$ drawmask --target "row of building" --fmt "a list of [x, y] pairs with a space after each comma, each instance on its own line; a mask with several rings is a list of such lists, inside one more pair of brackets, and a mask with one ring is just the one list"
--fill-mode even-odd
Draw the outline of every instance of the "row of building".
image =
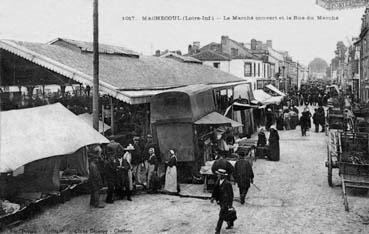
[[351, 39], [347, 39], [348, 46], [342, 40], [336, 43], [335, 57], [331, 60], [330, 69], [330, 74], [332, 81], [340, 86], [346, 93], [351, 94], [355, 101], [362, 103], [369, 103], [369, 36], [368, 32], [369, 26], [369, 8], [366, 8], [362, 18], [361, 28], [358, 36]]
[[[298, 62], [293, 60], [291, 56], [285, 51], [280, 51], [273, 48], [272, 40], [267, 40], [266, 43], [253, 39], [248, 43], [239, 42], [232, 39], [227, 36], [221, 36], [220, 43], [214, 42], [210, 43], [204, 46], [200, 46], [200, 42], [195, 42], [188, 46], [188, 52], [183, 56], [197, 59], [192, 61], [216, 68], [241, 78], [251, 83], [253, 90], [262, 89], [268, 84], [272, 84], [283, 91], [298, 89], [302, 83], [306, 82], [308, 78], [308, 68]], [[180, 51], [163, 51], [158, 50], [154, 55], [164, 57], [178, 57], [183, 55]]]

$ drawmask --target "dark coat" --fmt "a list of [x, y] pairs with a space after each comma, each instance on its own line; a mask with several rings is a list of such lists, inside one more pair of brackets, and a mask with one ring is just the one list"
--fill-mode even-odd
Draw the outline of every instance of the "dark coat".
[[233, 197], [234, 199], [233, 189], [231, 184], [226, 178], [220, 186], [220, 180], [217, 180], [212, 193], [212, 198], [214, 198], [221, 207], [227, 207], [229, 208], [233, 206]]
[[116, 163], [115, 165], [114, 161], [108, 160], [106, 162], [105, 160], [104, 170], [105, 178], [108, 184], [109, 183], [115, 183], [117, 175], [116, 174]]
[[136, 143], [133, 145], [135, 149], [136, 150], [132, 151], [132, 159], [131, 164], [133, 165], [137, 165], [143, 162], [142, 149], [140, 145]]
[[118, 189], [120, 189], [124, 187], [129, 182], [128, 179], [128, 170], [129, 170], [131, 166], [130, 165], [127, 161], [128, 160], [123, 159], [122, 162], [121, 166], [120, 163], [118, 160], [115, 162], [116, 170], [116, 185]]
[[89, 187], [91, 191], [96, 191], [102, 188], [102, 179], [100, 173], [96, 164], [94, 161], [91, 161], [89, 165], [89, 174], [88, 181]]
[[234, 169], [231, 163], [225, 159], [223, 158], [221, 158], [217, 160], [213, 163], [211, 170], [212, 170], [213, 174], [216, 174], [216, 172], [218, 169], [222, 169], [226, 170], [227, 173], [230, 177], [233, 173]]
[[261, 132], [258, 133], [258, 137], [257, 146], [259, 146], [264, 147], [266, 144], [266, 138], [265, 133]]
[[250, 187], [250, 183], [252, 179], [253, 181], [254, 175], [251, 165], [248, 160], [243, 159], [239, 159], [235, 164], [234, 177], [238, 185], [238, 187]]

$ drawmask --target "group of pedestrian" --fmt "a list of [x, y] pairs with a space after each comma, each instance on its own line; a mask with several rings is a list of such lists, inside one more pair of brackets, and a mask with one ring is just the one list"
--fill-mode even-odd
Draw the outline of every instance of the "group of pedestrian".
[[212, 204], [214, 200], [219, 204], [220, 208], [219, 216], [217, 224], [215, 229], [215, 233], [220, 233], [221, 228], [224, 221], [226, 221], [227, 225], [226, 229], [230, 229], [232, 228], [237, 217], [236, 212], [233, 206], [233, 201], [234, 197], [232, 185], [229, 181], [232, 174], [237, 184], [239, 189], [240, 199], [240, 203], [243, 204], [245, 203], [245, 199], [250, 186], [254, 179], [254, 175], [251, 164], [246, 158], [247, 153], [242, 151], [238, 153], [239, 157], [234, 166], [220, 154], [219, 157], [214, 163], [211, 169], [213, 173], [217, 175], [218, 177], [213, 190], [211, 198]]
[[298, 116], [299, 112], [296, 106], [291, 106], [288, 108], [283, 109], [285, 110], [280, 109], [277, 114], [276, 122], [276, 126], [277, 130], [287, 130], [296, 129], [296, 127], [299, 123], [298, 122]]
[[268, 140], [269, 144], [267, 144], [266, 136], [263, 128], [259, 130], [256, 152], [256, 156], [259, 157], [263, 158], [267, 157], [269, 160], [274, 161], [279, 161], [280, 159], [279, 135], [278, 131], [272, 126], [269, 130], [269, 138]]
[[319, 106], [319, 108], [315, 108], [315, 111], [313, 115], [313, 122], [315, 126], [315, 132], [319, 132], [319, 124], [321, 127], [321, 132], [325, 132], [325, 114], [324, 110], [322, 106]]
[[[124, 148], [121, 144], [112, 140], [106, 147], [105, 155], [100, 146], [96, 146], [89, 154], [89, 177], [88, 181], [91, 194], [91, 199], [90, 206], [101, 208], [105, 207], [99, 203], [99, 192], [103, 186], [107, 187], [106, 203], [114, 203], [114, 200], [121, 200], [126, 197], [128, 201], [132, 201], [132, 194], [137, 185], [140, 185], [150, 193], [155, 193], [162, 187], [158, 172], [159, 164], [161, 160], [158, 154], [158, 147], [153, 143], [151, 135], [148, 135], [146, 144], [142, 148], [139, 143], [140, 137], [133, 137], [133, 143]], [[175, 150], [169, 150], [169, 161], [164, 163], [167, 165], [164, 190], [175, 193], [180, 189], [177, 182], [177, 158]]]

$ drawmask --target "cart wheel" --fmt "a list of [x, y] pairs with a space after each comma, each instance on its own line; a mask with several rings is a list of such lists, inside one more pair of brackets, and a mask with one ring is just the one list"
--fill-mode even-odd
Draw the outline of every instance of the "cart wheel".
[[328, 163], [328, 185], [331, 187], [333, 187], [332, 176], [332, 168], [333, 170], [332, 162], [332, 158], [328, 149], [328, 145], [327, 147], [327, 151]]

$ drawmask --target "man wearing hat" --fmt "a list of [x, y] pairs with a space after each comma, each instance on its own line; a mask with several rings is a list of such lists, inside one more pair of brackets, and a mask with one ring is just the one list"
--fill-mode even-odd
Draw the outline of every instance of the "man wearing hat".
[[241, 204], [244, 204], [246, 195], [250, 186], [250, 183], [253, 183], [254, 174], [252, 168], [252, 167], [249, 161], [245, 159], [245, 152], [240, 151], [242, 152], [239, 153], [240, 158], [235, 164], [234, 178], [238, 185], [239, 189], [240, 196], [240, 200]]
[[[232, 207], [233, 203], [233, 197], [234, 197], [231, 183], [226, 179], [228, 175], [224, 169], [218, 169], [216, 172], [217, 176], [218, 174], [218, 179], [214, 187], [212, 194], [211, 201], [213, 203], [215, 199], [220, 206], [220, 208], [219, 217], [215, 231], [216, 234], [221, 232], [220, 231], [224, 220], [225, 220], [229, 210]], [[227, 222], [228, 226], [227, 225], [227, 229], [230, 229], [234, 226], [233, 221]]]
[[124, 168], [126, 171], [126, 180], [124, 186], [125, 184], [125, 191], [127, 196], [127, 200], [131, 201], [131, 196], [133, 189], [133, 181], [132, 164], [132, 153], [135, 149], [133, 145], [131, 144], [129, 144], [124, 150], [126, 151], [123, 157], [124, 164]]

